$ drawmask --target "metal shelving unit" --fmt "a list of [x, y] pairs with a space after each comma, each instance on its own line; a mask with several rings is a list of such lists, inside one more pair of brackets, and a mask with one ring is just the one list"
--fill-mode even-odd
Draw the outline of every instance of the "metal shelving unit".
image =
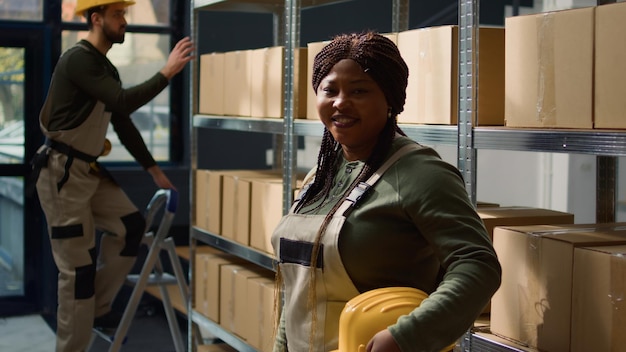
[[[437, 144], [456, 146], [458, 150], [458, 167], [464, 177], [467, 189], [472, 201], [476, 202], [476, 171], [477, 151], [481, 149], [520, 151], [588, 154], [597, 156], [598, 173], [597, 182], [597, 222], [614, 222], [615, 208], [615, 190], [616, 156], [626, 156], [626, 133], [621, 131], [533, 129], [474, 126], [477, 114], [478, 41], [479, 11], [479, 0], [459, 0], [459, 126], [410, 125], [406, 124], [399, 125], [410, 137], [426, 145]], [[275, 44], [285, 46], [285, 119], [216, 116], [197, 114], [192, 114], [192, 147], [192, 170], [196, 170], [196, 130], [204, 128], [267, 133], [275, 135], [280, 142], [275, 144], [283, 158], [276, 161], [283, 170], [283, 181], [286, 186], [283, 196], [283, 208], [285, 212], [290, 207], [296, 167], [295, 149], [297, 136], [322, 136], [323, 127], [318, 121], [293, 119], [293, 96], [292, 98], [294, 50], [299, 47], [300, 11], [304, 8], [344, 2], [353, 0], [193, 0], [191, 28], [196, 31], [197, 11], [222, 11], [267, 12], [274, 14]], [[193, 227], [190, 234], [191, 258], [190, 270], [192, 272], [196, 240], [236, 255], [265, 268], [274, 270], [274, 259], [269, 255], [227, 240], [221, 237]], [[480, 329], [468, 331], [460, 340], [455, 351], [522, 351], [501, 340], [488, 338]], [[206, 329], [240, 351], [255, 351], [250, 346], [218, 325], [197, 313], [189, 305], [190, 319], [190, 332], [192, 322]], [[408, 0], [392, 0], [392, 31], [408, 30]], [[196, 111], [197, 93], [193, 88], [197, 85], [198, 62], [191, 69], [192, 98], [190, 104], [190, 111]], [[194, 336], [189, 335], [190, 351]], [[598, 4], [615, 1], [598, 0]]]
[[[626, 156], [626, 132], [613, 130], [578, 130], [532, 129], [499, 127], [473, 127], [474, 149], [478, 150], [482, 149], [541, 152], [570, 153], [585, 154], [603, 156]], [[283, 119], [253, 118], [231, 118], [222, 116], [202, 115], [194, 115], [193, 120], [193, 126], [197, 128], [206, 128], [279, 134], [283, 133]], [[457, 145], [458, 126], [440, 125], [422, 125], [400, 124], [401, 129], [406, 132], [408, 136], [425, 144]], [[293, 122], [294, 134], [298, 136], [322, 136], [323, 128], [318, 121], [301, 119]]]

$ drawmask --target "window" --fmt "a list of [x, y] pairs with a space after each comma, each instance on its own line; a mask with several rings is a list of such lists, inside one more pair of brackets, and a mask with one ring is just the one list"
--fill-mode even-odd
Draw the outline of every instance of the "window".
[[43, 0], [11, 0], [7, 1], [0, 1], [0, 20], [8, 20], [31, 21], [41, 21], [43, 18]]
[[0, 47], [0, 163], [7, 164], [22, 163], [24, 158], [24, 48]]

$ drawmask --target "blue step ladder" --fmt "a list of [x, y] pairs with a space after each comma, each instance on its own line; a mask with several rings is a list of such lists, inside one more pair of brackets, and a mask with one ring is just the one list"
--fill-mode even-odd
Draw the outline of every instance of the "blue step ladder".
[[[127, 276], [126, 284], [133, 287], [132, 293], [128, 301], [119, 325], [113, 335], [97, 329], [93, 329], [89, 351], [96, 338], [102, 338], [110, 343], [109, 352], [118, 352], [126, 340], [128, 331], [146, 287], [150, 285], [158, 285], [160, 292], [161, 298], [176, 352], [182, 352], [186, 351], [185, 344], [167, 288], [168, 285], [177, 284], [184, 303], [188, 310], [189, 289], [175, 247], [173, 239], [168, 235], [178, 204], [178, 192], [170, 189], [160, 189], [153, 196], [146, 209], [146, 231], [142, 241], [149, 249], [145, 261], [139, 274], [131, 274]], [[160, 256], [161, 251], [167, 251], [174, 275], [164, 272]], [[155, 233], [150, 231], [157, 215], [163, 213], [159, 227]]]

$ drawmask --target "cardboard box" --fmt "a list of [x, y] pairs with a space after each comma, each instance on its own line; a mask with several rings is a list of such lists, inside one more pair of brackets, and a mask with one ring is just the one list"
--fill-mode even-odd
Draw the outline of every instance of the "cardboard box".
[[501, 204], [496, 203], [480, 201], [477, 201], [476, 206], [476, 208], [490, 208], [499, 207], [500, 205]]
[[[405, 123], [457, 125], [458, 117], [458, 26], [438, 26], [405, 31], [398, 33], [398, 47], [409, 69], [407, 97], [403, 112], [398, 117], [398, 122]], [[479, 31], [479, 70], [477, 120], [474, 125], [504, 125], [504, 29], [481, 27]]]
[[203, 186], [198, 181], [196, 187], [204, 186], [207, 190], [197, 190], [199, 191], [206, 192], [206, 205], [202, 204], [202, 209], [196, 211], [196, 213], [203, 212], [200, 215], [205, 217], [204, 226], [203, 228], [215, 235], [222, 235], [222, 224], [223, 194], [223, 180], [225, 175], [237, 175], [254, 172], [261, 172], [254, 170], [202, 170], [203, 174], [198, 179], [202, 178]]
[[217, 235], [221, 235], [221, 214], [222, 192], [222, 175], [228, 171], [212, 170], [206, 170], [207, 196], [207, 208], [206, 212], [207, 216], [206, 229], [213, 234]]
[[[270, 178], [250, 178], [251, 186], [250, 234], [250, 246], [260, 251], [273, 255], [273, 248], [271, 244], [271, 235], [281, 219], [283, 215], [283, 180]], [[302, 179], [303, 175], [298, 175], [296, 181], [296, 189], [302, 187]]]
[[[207, 317], [210, 317], [209, 308], [209, 301], [213, 298], [217, 299], [218, 295], [212, 296], [210, 292], [211, 288], [210, 285], [216, 285], [219, 281], [216, 280], [212, 281], [216, 274], [211, 272], [208, 264], [212, 257], [217, 256], [223, 258], [229, 258], [229, 254], [215, 248], [208, 246], [198, 246], [196, 249], [193, 274], [194, 277], [193, 284], [194, 293], [193, 298], [193, 303], [195, 310]], [[232, 256], [233, 260], [239, 260], [233, 257]]]
[[280, 171], [272, 170], [232, 170], [234, 171], [222, 174], [221, 221], [221, 235], [234, 241], [247, 246], [250, 244], [249, 236], [250, 210], [250, 202], [251, 190], [250, 181], [245, 178], [269, 178], [282, 180], [282, 175]]
[[[257, 117], [280, 118], [284, 117], [285, 59], [285, 51], [283, 46], [253, 49], [251, 55], [253, 64], [251, 70], [252, 79], [251, 82], [251, 117]], [[301, 118], [305, 117], [306, 111], [306, 90], [307, 86], [306, 77], [306, 48], [301, 48], [294, 51], [294, 61], [292, 66], [293, 72], [293, 115], [294, 118]]]
[[615, 129], [621, 129], [626, 128], [626, 120], [622, 116], [626, 110], [626, 99], [622, 96], [626, 89], [626, 51], [626, 41], [619, 39], [626, 31], [626, 3], [617, 3], [616, 4], [604, 5], [596, 7], [595, 33], [595, 77], [594, 128]]
[[528, 207], [521, 207], [510, 206], [506, 207], [483, 207], [477, 208], [477, 213], [483, 221], [489, 235], [493, 238], [493, 231], [496, 226], [512, 226], [535, 225], [549, 224], [553, 225], [570, 224], [574, 224], [574, 215], [570, 213], [538, 208]]
[[491, 300], [491, 332], [495, 334], [541, 350], [550, 351], [570, 351], [570, 335], [574, 250], [578, 247], [583, 247], [626, 244], [626, 223], [618, 224], [550, 225], [507, 227], [497, 227], [494, 231], [494, 246], [502, 267], [502, 284]]
[[583, 8], [543, 13], [539, 14], [509, 17], [505, 19], [506, 37], [505, 94], [505, 125], [512, 127], [589, 128], [593, 128], [593, 82], [594, 30], [595, 7]]
[[198, 99], [198, 112], [201, 114], [207, 114], [224, 115], [224, 86], [225, 82], [224, 71], [224, 53], [209, 53], [200, 56], [200, 73]]
[[249, 316], [246, 320], [248, 333], [247, 338], [248, 344], [257, 350], [263, 352], [271, 352], [273, 348], [273, 338], [275, 324], [277, 315], [275, 311], [275, 286], [274, 279], [269, 277], [259, 277], [248, 280], [247, 301]]
[[243, 259], [237, 257], [226, 253], [214, 255], [207, 255], [205, 258], [206, 272], [203, 284], [205, 292], [201, 293], [204, 298], [203, 306], [205, 310], [201, 313], [216, 323], [220, 323], [220, 315], [221, 297], [220, 293], [221, 277], [221, 267], [225, 265], [234, 265], [246, 263]]
[[235, 298], [234, 287], [235, 284], [233, 271], [246, 269], [244, 266], [236, 264], [224, 264], [219, 267], [220, 271], [220, 282], [218, 286], [220, 299], [219, 302], [219, 325], [228, 331], [233, 332], [234, 330], [234, 302]]
[[574, 252], [572, 311], [571, 351], [575, 352], [594, 351], [615, 351], [622, 350], [626, 344], [626, 302], [624, 298], [626, 291], [626, 244], [621, 246], [576, 248]]
[[313, 65], [315, 56], [321, 51], [323, 47], [330, 43], [330, 41], [323, 41], [319, 42], [312, 42], [307, 44], [307, 78], [306, 97], [307, 101], [306, 108], [306, 119], [319, 120], [319, 118], [316, 106], [316, 99], [317, 101], [316, 92], [313, 90], [312, 83]]
[[237, 117], [240, 116], [245, 117], [251, 115], [251, 75], [252, 69], [251, 50], [240, 50], [236, 51], [231, 51], [224, 53], [224, 74], [226, 78], [224, 84], [224, 114]]
[[208, 230], [208, 171], [199, 169], [195, 171], [194, 203], [195, 206], [193, 223], [195, 226], [204, 230]]
[[283, 215], [283, 202], [282, 200], [283, 186], [282, 180], [277, 180], [251, 179], [251, 200], [250, 233], [250, 246], [263, 252], [273, 254], [273, 248], [271, 244], [271, 236]]
[[[495, 227], [500, 226], [516, 226], [529, 225], [552, 224], [570, 224], [574, 223], [574, 215], [572, 214], [546, 209], [527, 207], [516, 207], [512, 206], [506, 207], [477, 207], [477, 213], [481, 218], [491, 239], [493, 239], [493, 232]], [[491, 305], [489, 302], [482, 313], [485, 314], [489, 313], [491, 309]]]
[[241, 294], [240, 289], [244, 291], [245, 297], [247, 298], [247, 288], [237, 287], [237, 274], [246, 278], [260, 276], [258, 270], [261, 268], [249, 262], [244, 262], [236, 264], [224, 264], [220, 266], [220, 280], [219, 289], [220, 293], [219, 308], [219, 325], [229, 331], [238, 335], [243, 339], [240, 333], [243, 323], [237, 323], [237, 309], [246, 309], [245, 301], [241, 302]]
[[249, 298], [249, 293], [250, 281], [254, 278], [266, 278], [271, 280], [274, 274], [270, 271], [259, 267], [248, 267], [247, 269], [237, 270], [233, 271], [235, 283], [234, 288], [235, 299], [234, 304], [234, 328], [233, 332], [247, 341], [250, 335], [249, 324], [249, 320], [254, 318], [255, 312], [252, 310], [259, 310], [260, 306], [252, 306], [248, 300]]

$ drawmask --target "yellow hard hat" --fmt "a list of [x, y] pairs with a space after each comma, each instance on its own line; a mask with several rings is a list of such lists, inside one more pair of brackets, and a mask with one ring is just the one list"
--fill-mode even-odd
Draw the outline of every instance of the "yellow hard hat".
[[136, 1], [132, 0], [77, 0], [75, 11], [76, 16], [82, 16], [85, 11], [89, 9], [94, 7], [116, 3], [122, 3], [126, 6], [134, 5]]
[[[365, 352], [367, 344], [375, 334], [391, 325], [395, 324], [400, 316], [408, 314], [421, 304], [428, 296], [424, 291], [410, 287], [387, 287], [367, 291], [355, 297], [346, 303], [345, 307], [340, 316], [339, 325], [339, 335], [338, 350], [333, 352]], [[452, 346], [444, 351], [452, 350]]]

